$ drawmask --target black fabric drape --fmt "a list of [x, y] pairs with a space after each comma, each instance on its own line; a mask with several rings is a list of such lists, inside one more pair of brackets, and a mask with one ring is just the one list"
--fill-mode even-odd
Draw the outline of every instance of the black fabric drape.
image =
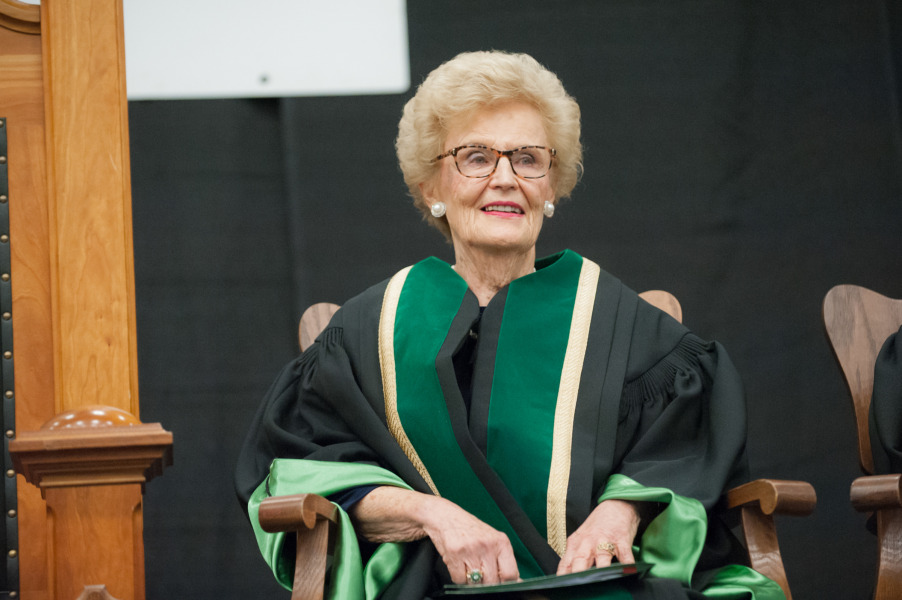
[[902, 327], [897, 332], [889, 336], [882, 346], [877, 356], [874, 372], [873, 392], [869, 409], [869, 431], [873, 457], [874, 457], [874, 475], [901, 473], [902, 469]]
[[[855, 283], [902, 298], [902, 206], [900, 109], [900, 9], [891, 0], [833, 0], [786, 2], [651, 0], [552, 3], [529, 0], [510, 6], [469, 1], [408, 3], [411, 80], [416, 86], [432, 68], [460, 51], [489, 48], [528, 52], [556, 72], [582, 106], [586, 176], [542, 232], [539, 255], [569, 247], [594, 260], [635, 289], [665, 288], [680, 297], [688, 327], [725, 345], [744, 379], [749, 398], [749, 451], [753, 475], [810, 480], [818, 490], [819, 509], [809, 518], [778, 520], [790, 579], [799, 598], [864, 598], [869, 590], [874, 540], [848, 502], [849, 483], [858, 473], [851, 404], [821, 329], [820, 302], [832, 284]], [[231, 472], [245, 429], [270, 380], [296, 352], [296, 323], [304, 306], [318, 300], [340, 302], [430, 253], [449, 259], [451, 250], [411, 207], [392, 151], [396, 127], [407, 94], [367, 97], [131, 103], [130, 107], [142, 420], [159, 422], [176, 433], [175, 466], [148, 486], [145, 506], [148, 599], [191, 593], [192, 598], [285, 597], [267, 572], [231, 490]]]

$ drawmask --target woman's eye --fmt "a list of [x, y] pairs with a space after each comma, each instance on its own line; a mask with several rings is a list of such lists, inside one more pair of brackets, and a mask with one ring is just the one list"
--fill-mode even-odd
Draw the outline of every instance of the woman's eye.
[[515, 164], [520, 165], [526, 166], [533, 165], [537, 162], [535, 157], [532, 155], [526, 152], [515, 155]]

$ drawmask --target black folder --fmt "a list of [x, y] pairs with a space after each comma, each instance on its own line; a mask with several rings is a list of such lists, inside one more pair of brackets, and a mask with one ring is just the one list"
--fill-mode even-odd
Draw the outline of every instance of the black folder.
[[443, 597], [448, 598], [455, 596], [469, 596], [473, 598], [488, 597], [498, 600], [510, 600], [516, 598], [545, 599], [590, 597], [593, 592], [601, 593], [610, 582], [641, 577], [651, 568], [652, 564], [640, 562], [632, 564], [614, 564], [608, 567], [595, 568], [571, 574], [542, 576], [519, 581], [496, 584], [451, 584], [444, 586]]

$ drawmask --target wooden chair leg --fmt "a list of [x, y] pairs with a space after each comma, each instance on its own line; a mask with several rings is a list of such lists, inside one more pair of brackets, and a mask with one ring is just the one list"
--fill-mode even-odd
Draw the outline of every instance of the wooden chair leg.
[[774, 581], [780, 586], [788, 600], [793, 600], [780, 551], [773, 516], [769, 514], [764, 514], [757, 505], [747, 505], [740, 508], [742, 516], [742, 526], [751, 565], [753, 569]]
[[902, 597], [902, 508], [877, 510], [877, 528], [879, 548], [877, 583], [874, 600], [895, 600]]
[[330, 529], [330, 521], [323, 519], [319, 519], [313, 529], [299, 528], [296, 533], [297, 545], [297, 554], [292, 595], [290, 600], [322, 600], [324, 593]]
[[751, 567], [756, 571], [775, 581], [781, 588], [788, 600], [792, 598], [779, 546], [773, 514], [804, 516], [810, 514], [816, 506], [816, 494], [814, 488], [807, 482], [764, 479], [759, 479], [729, 490], [727, 494], [727, 507], [741, 509], [741, 520]]
[[850, 498], [853, 508], [860, 513], [874, 513], [877, 521], [878, 551], [877, 581], [874, 592], [873, 600], [894, 600], [902, 597], [902, 474], [885, 474], [857, 478], [851, 485]]

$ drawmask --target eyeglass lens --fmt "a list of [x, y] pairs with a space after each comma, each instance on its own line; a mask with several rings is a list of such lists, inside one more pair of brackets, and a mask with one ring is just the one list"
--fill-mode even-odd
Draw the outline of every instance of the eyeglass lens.
[[526, 178], [540, 178], [548, 172], [551, 162], [551, 153], [547, 148], [533, 147], [527, 147], [504, 152], [485, 147], [466, 147], [459, 149], [455, 157], [458, 169], [464, 175], [470, 177], [486, 177], [494, 171], [502, 155], [506, 156], [510, 159], [511, 167], [516, 175]]

